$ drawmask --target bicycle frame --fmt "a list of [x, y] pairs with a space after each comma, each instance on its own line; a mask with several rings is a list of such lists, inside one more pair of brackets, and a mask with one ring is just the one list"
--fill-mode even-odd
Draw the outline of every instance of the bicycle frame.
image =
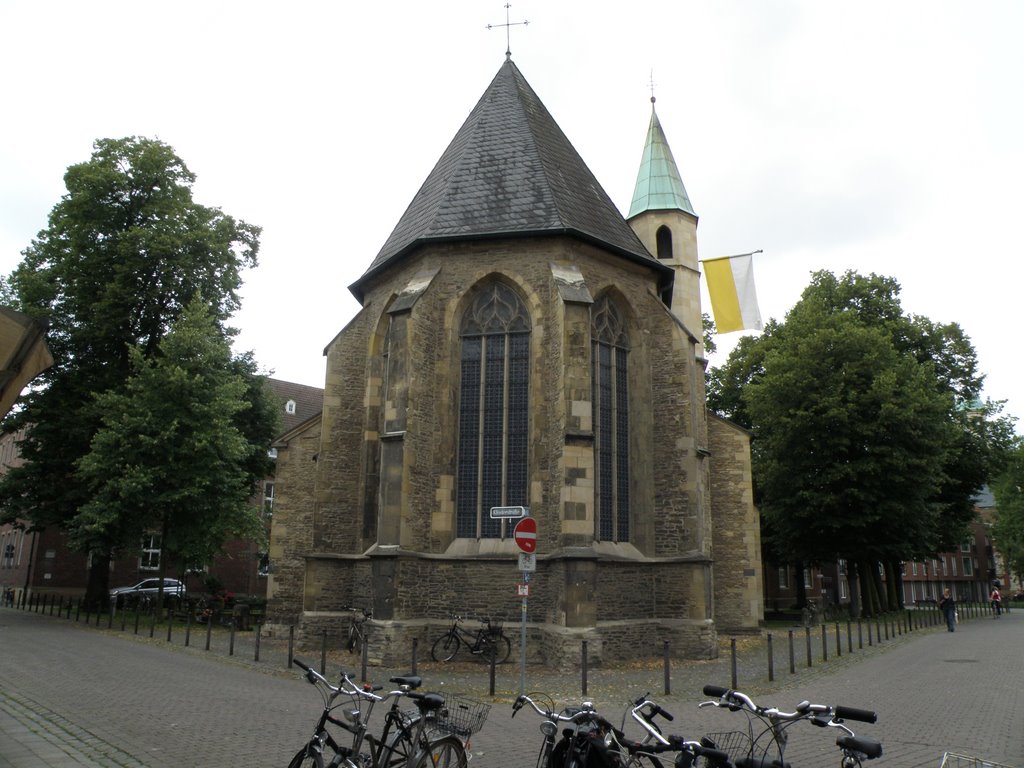
[[[353, 768], [364, 763], [360, 756], [364, 741], [369, 745], [369, 759], [373, 766], [385, 765], [382, 760], [386, 753], [392, 753], [401, 735], [411, 747], [406, 762], [411, 765], [418, 748], [428, 746], [422, 703], [434, 709], [444, 700], [437, 694], [416, 694], [412, 692], [421, 684], [420, 678], [413, 676], [391, 678], [399, 685], [398, 689], [383, 695], [374, 693], [381, 687], [357, 686], [346, 673], [342, 672], [339, 685], [333, 685], [323, 675], [297, 659], [293, 659], [294, 663], [304, 670], [306, 679], [317, 688], [324, 700], [324, 706], [311, 739], [291, 763], [297, 766], [303, 756], [312, 751], [324, 758], [326, 747], [335, 753], [326, 766]], [[378, 738], [368, 732], [368, 724], [375, 704], [388, 700], [392, 703], [385, 716], [383, 731]], [[415, 698], [422, 714], [410, 717], [398, 709], [402, 697]], [[351, 746], [340, 745], [326, 727], [329, 722], [352, 735]], [[341, 705], [337, 700], [343, 697], [366, 703], [361, 708], [344, 710], [340, 719], [332, 713]]]

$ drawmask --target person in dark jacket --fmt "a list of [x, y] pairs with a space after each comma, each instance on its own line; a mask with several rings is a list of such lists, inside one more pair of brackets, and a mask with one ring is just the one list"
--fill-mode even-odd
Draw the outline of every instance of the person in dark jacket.
[[956, 623], [956, 604], [954, 599], [951, 594], [951, 590], [948, 588], [944, 590], [943, 595], [938, 604], [938, 606], [945, 616], [949, 632], [954, 632]]

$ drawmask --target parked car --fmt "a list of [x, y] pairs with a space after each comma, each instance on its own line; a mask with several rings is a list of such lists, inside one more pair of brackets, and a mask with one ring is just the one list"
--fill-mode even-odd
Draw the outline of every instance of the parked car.
[[[112, 602], [119, 606], [132, 606], [138, 604], [147, 604], [157, 599], [160, 587], [160, 578], [148, 578], [132, 586], [118, 587], [110, 590], [110, 597]], [[166, 577], [163, 581], [163, 589], [165, 601], [169, 599], [179, 599], [184, 597], [186, 592], [185, 586], [180, 580]]]

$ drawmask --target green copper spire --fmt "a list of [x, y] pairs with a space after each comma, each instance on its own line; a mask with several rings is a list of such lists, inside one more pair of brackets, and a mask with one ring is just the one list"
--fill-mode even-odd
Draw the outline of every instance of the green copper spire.
[[695, 216], [670, 148], [653, 106], [655, 100], [652, 95], [652, 115], [631, 205], [627, 219], [649, 210], [680, 210]]

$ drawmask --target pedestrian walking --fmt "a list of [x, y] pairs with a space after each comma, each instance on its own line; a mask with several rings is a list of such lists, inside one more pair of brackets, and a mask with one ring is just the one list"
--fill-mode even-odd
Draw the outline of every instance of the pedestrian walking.
[[1001, 603], [1001, 595], [998, 587], [993, 587], [990, 597], [991, 605], [995, 615], [994, 618], [999, 618], [1002, 612]]
[[956, 613], [956, 606], [955, 599], [952, 597], [950, 588], [945, 588], [943, 595], [939, 602], [939, 608], [944, 614], [949, 632], [954, 632], [957, 618]]

